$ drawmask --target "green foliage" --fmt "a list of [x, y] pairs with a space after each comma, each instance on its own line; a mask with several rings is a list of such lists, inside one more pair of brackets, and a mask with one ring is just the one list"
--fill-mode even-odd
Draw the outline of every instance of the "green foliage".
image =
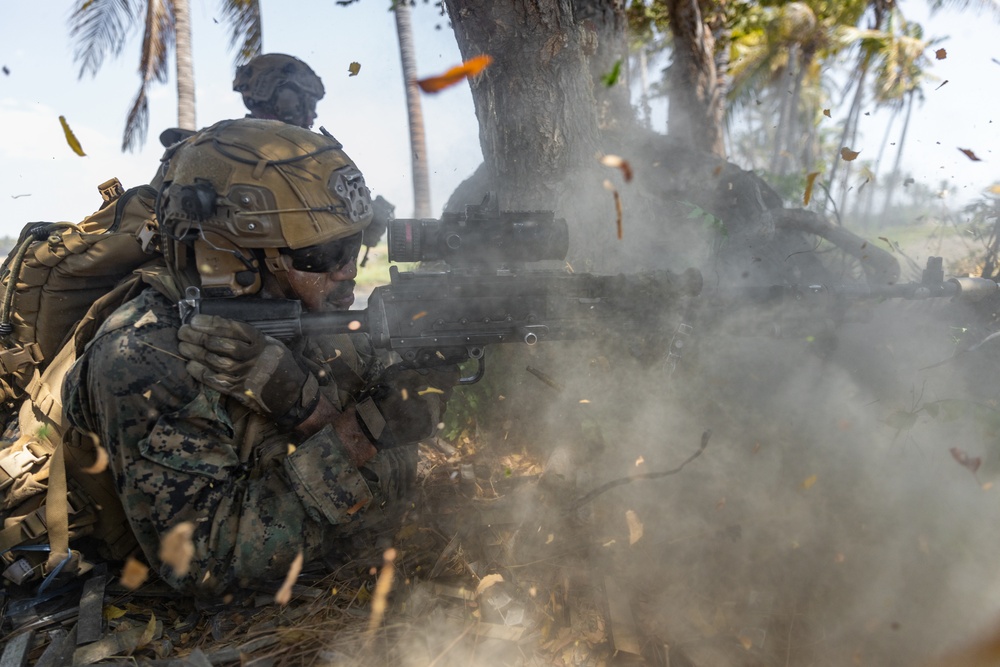
[[603, 84], [608, 87], [613, 87], [619, 80], [621, 72], [622, 60], [618, 59], [614, 64], [610, 72], [602, 75], [601, 79]]
[[691, 202], [683, 201], [682, 204], [691, 208], [687, 216], [688, 219], [699, 220], [709, 229], [724, 238], [728, 236], [728, 229], [723, 221], [710, 212]]

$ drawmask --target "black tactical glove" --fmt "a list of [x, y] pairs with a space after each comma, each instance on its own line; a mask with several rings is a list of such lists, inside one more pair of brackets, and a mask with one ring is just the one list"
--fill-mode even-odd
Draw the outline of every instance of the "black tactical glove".
[[460, 378], [459, 368], [450, 365], [431, 369], [406, 369], [397, 364], [386, 369], [359, 397], [356, 407], [360, 426], [378, 450], [416, 443], [429, 437], [435, 433], [451, 391]]
[[266, 336], [249, 324], [220, 317], [198, 314], [178, 330], [179, 352], [188, 360], [187, 369], [190, 375], [207, 386], [236, 399], [256, 412], [269, 416], [282, 428], [292, 428], [304, 421], [315, 409], [320, 397], [317, 379], [310, 373], [302, 369], [289, 349], [277, 339]]

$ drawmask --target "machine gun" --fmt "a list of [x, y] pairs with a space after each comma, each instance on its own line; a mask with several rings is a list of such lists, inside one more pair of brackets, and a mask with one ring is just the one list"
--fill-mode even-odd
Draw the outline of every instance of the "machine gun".
[[662, 327], [658, 319], [663, 311], [674, 311], [682, 299], [699, 294], [702, 274], [693, 268], [679, 274], [664, 270], [626, 275], [605, 276], [529, 268], [530, 264], [551, 260], [564, 260], [568, 249], [568, 225], [550, 211], [500, 212], [494, 199], [488, 196], [481, 205], [469, 205], [463, 214], [446, 214], [440, 219], [398, 219], [391, 222], [387, 231], [390, 262], [445, 262], [445, 270], [400, 271], [395, 265], [390, 268], [390, 284], [373, 289], [366, 309], [319, 313], [303, 313], [298, 301], [274, 299], [202, 299], [197, 288], [189, 288], [180, 305], [183, 320], [195, 311], [249, 322], [268, 335], [284, 340], [305, 333], [368, 333], [375, 348], [396, 352], [409, 367], [428, 367], [477, 359], [477, 372], [461, 381], [467, 385], [478, 381], [485, 371], [484, 349], [491, 344], [522, 343], [589, 338], [610, 331], [649, 331]]
[[[461, 381], [468, 385], [482, 378], [488, 345], [592, 338], [607, 332], [641, 334], [644, 339], [668, 342], [651, 346], [666, 353], [672, 366], [695, 325], [715, 329], [723, 322], [735, 322], [735, 333], [781, 335], [798, 328], [787, 321], [809, 325], [832, 321], [859, 321], [849, 316], [856, 305], [886, 299], [923, 299], [949, 297], [976, 300], [998, 292], [997, 282], [969, 277], [944, 279], [941, 257], [930, 257], [920, 282], [880, 285], [767, 285], [703, 290], [701, 273], [693, 268], [679, 274], [666, 270], [606, 276], [530, 267], [544, 261], [564, 260], [568, 249], [568, 225], [549, 211], [501, 212], [489, 195], [480, 205], [469, 205], [464, 213], [447, 213], [440, 219], [397, 219], [387, 229], [390, 262], [444, 262], [444, 270], [401, 271], [395, 266], [390, 267], [390, 284], [373, 289], [366, 309], [318, 313], [303, 312], [299, 301], [276, 299], [202, 299], [197, 287], [191, 287], [179, 305], [183, 320], [195, 311], [249, 322], [268, 335], [284, 340], [306, 333], [368, 333], [375, 348], [396, 352], [408, 367], [430, 367], [476, 359], [477, 372]], [[685, 312], [684, 322], [664, 326], [662, 314]], [[693, 308], [678, 307], [686, 300]], [[746, 312], [752, 317], [732, 318]]]
[[831, 323], [864, 322], [870, 319], [873, 306], [882, 301], [893, 299], [916, 301], [946, 297], [958, 301], [972, 303], [1000, 293], [1000, 287], [994, 280], [975, 277], [944, 277], [943, 258], [929, 256], [920, 281], [879, 285], [863, 283], [834, 285], [810, 284], [747, 286], [732, 288], [707, 288], [703, 290], [697, 311], [699, 327], [712, 326], [721, 321], [728, 322], [730, 333], [781, 337], [811, 332], [817, 326], [824, 327]]

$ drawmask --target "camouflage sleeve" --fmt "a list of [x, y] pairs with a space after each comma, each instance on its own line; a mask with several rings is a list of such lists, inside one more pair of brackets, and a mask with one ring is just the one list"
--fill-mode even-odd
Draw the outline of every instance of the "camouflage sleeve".
[[[67, 383], [65, 402], [70, 422], [79, 429], [95, 432], [110, 455], [110, 465], [127, 517], [150, 563], [168, 583], [180, 589], [219, 590], [241, 579], [256, 581], [282, 577], [300, 550], [307, 560], [319, 558], [330, 539], [359, 520], [372, 495], [359, 471], [349, 462], [341, 442], [329, 426], [302, 442], [289, 438], [289, 453], [252, 466], [240, 462], [232, 419], [218, 393], [200, 385], [186, 373], [184, 360], [177, 354], [176, 323], [171, 321], [170, 312], [149, 312], [118, 328], [106, 329], [93, 342], [74, 369]], [[163, 563], [159, 554], [161, 538], [183, 521], [194, 525], [194, 553], [189, 571], [182, 575]]]

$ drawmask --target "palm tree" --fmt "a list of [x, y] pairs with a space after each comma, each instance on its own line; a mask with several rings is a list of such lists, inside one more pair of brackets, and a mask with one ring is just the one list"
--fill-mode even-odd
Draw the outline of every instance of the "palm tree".
[[[123, 135], [122, 150], [133, 150], [145, 143], [148, 127], [148, 87], [152, 81], [165, 82], [171, 45], [175, 48], [178, 101], [178, 126], [184, 129], [196, 130], [193, 61], [191, 47], [191, 26], [188, 0], [79, 0], [69, 20], [70, 35], [75, 41], [74, 61], [81, 63], [79, 78], [88, 72], [96, 76], [107, 54], [118, 57], [139, 20], [143, 21], [143, 36], [139, 64], [140, 88], [129, 110]], [[244, 62], [261, 51], [261, 34], [259, 0], [222, 0], [222, 15], [232, 26], [232, 45], [242, 42], [237, 61]]]
[[420, 94], [416, 81], [417, 77], [415, 53], [410, 8], [407, 0], [399, 0], [394, 3], [394, 9], [407, 105], [411, 148], [412, 172], [414, 196], [414, 217], [425, 218], [431, 216], [429, 173], [425, 135]]

